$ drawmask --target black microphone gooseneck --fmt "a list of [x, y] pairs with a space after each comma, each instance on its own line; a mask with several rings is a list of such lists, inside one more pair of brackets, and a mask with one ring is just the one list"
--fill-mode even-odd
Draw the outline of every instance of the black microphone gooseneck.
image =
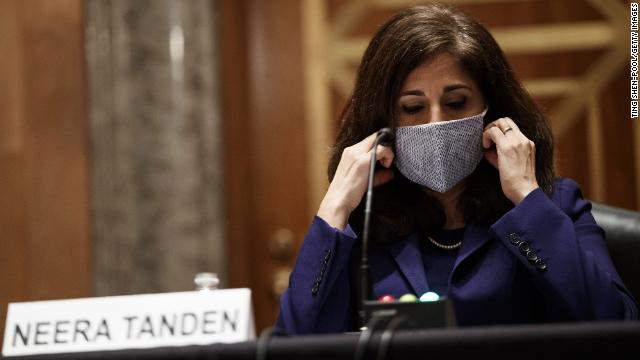
[[371, 285], [369, 276], [368, 253], [368, 248], [370, 221], [370, 217], [372, 209], [373, 188], [373, 183], [375, 171], [377, 146], [380, 144], [389, 145], [393, 140], [394, 135], [391, 129], [385, 127], [378, 131], [377, 135], [372, 147], [367, 189], [364, 216], [361, 263], [360, 266], [360, 293], [361, 297], [359, 313], [360, 326], [362, 328], [366, 326], [365, 301], [369, 300], [371, 296]]

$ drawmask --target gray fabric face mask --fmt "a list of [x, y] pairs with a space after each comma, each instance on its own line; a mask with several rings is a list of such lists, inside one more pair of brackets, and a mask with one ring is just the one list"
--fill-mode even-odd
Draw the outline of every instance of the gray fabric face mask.
[[414, 182], [438, 192], [443, 193], [449, 190], [460, 181], [473, 172], [483, 157], [482, 136], [484, 127], [483, 120], [487, 108], [482, 113], [467, 118], [413, 126], [400, 127], [396, 128], [396, 149], [395, 158], [396, 166], [402, 175]]

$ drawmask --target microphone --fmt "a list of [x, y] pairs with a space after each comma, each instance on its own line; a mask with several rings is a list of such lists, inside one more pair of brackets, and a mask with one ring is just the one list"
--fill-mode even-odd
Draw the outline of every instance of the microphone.
[[363, 229], [362, 250], [360, 268], [360, 293], [361, 299], [360, 303], [359, 316], [361, 328], [366, 326], [367, 318], [365, 308], [365, 302], [370, 299], [371, 293], [371, 285], [369, 276], [368, 255], [368, 244], [369, 238], [370, 218], [372, 206], [373, 194], [373, 182], [375, 171], [377, 145], [390, 146], [394, 139], [394, 133], [390, 128], [386, 127], [379, 130], [372, 147], [365, 207]]
[[379, 145], [386, 146], [390, 146], [392, 143], [395, 137], [395, 135], [391, 129], [387, 127], [380, 129], [377, 136], [379, 140]]
[[[361, 261], [360, 266], [360, 294], [358, 314], [362, 336], [366, 337], [371, 335], [378, 323], [385, 324], [388, 330], [392, 331], [402, 323], [402, 327], [414, 329], [436, 327], [448, 327], [456, 325], [455, 315], [451, 301], [445, 297], [440, 298], [435, 294], [427, 292], [420, 297], [420, 301], [416, 302], [416, 296], [410, 295], [415, 299], [404, 303], [401, 296], [400, 302], [395, 301], [384, 303], [370, 300], [372, 289], [370, 278], [368, 259], [368, 249], [369, 235], [373, 198], [373, 181], [376, 165], [376, 151], [378, 145], [390, 146], [393, 142], [396, 134], [389, 128], [382, 128], [378, 132], [372, 148], [364, 214]], [[427, 295], [436, 295], [435, 298], [426, 296]]]

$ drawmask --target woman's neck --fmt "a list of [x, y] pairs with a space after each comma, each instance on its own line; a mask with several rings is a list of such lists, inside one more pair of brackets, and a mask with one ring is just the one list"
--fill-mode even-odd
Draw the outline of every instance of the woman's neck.
[[446, 217], [446, 222], [443, 229], [457, 229], [465, 226], [464, 219], [464, 214], [458, 205], [459, 198], [465, 188], [465, 180], [461, 181], [448, 191], [444, 193], [440, 193], [427, 188], [423, 188], [427, 193], [437, 199], [443, 207]]

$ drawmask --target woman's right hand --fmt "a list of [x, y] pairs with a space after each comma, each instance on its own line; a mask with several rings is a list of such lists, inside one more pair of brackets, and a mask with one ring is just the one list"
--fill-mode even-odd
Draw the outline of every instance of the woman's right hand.
[[[333, 227], [343, 230], [346, 226], [351, 213], [360, 203], [367, 188], [368, 176], [372, 148], [378, 132], [370, 135], [360, 142], [344, 149], [338, 166], [333, 179], [316, 215]], [[390, 167], [394, 158], [394, 154], [390, 147], [378, 145], [375, 158], [386, 168], [376, 171], [374, 178], [374, 186], [382, 185], [393, 179], [394, 174]]]

